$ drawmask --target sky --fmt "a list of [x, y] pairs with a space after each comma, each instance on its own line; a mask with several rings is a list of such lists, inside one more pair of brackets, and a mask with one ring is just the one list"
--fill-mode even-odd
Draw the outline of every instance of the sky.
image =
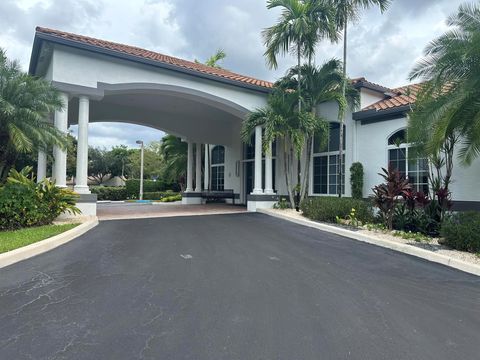
[[[18, 59], [24, 69], [28, 69], [35, 28], [41, 26], [80, 34], [140, 47], [189, 60], [198, 59], [203, 62], [220, 47], [228, 54], [222, 65], [232, 71], [270, 81], [274, 81], [285, 73], [286, 69], [295, 64], [295, 58], [288, 56], [280, 59], [278, 69], [272, 70], [267, 67], [263, 55], [264, 49], [261, 30], [274, 24], [279, 14], [279, 10], [266, 10], [266, 0], [41, 0], [0, 0], [0, 47], [5, 48], [10, 59]], [[440, 35], [447, 29], [446, 18], [456, 11], [463, 0], [394, 0], [385, 14], [374, 8], [362, 12], [360, 20], [350, 25], [348, 40], [349, 51], [347, 63], [350, 78], [365, 77], [370, 81], [389, 87], [395, 87], [407, 84], [409, 72], [422, 55], [422, 51], [429, 41]], [[90, 143], [94, 146], [106, 146], [124, 145], [135, 147], [135, 140], [141, 139], [147, 142], [161, 139], [163, 133], [157, 130], [129, 124], [107, 123], [96, 123], [89, 126]], [[329, 59], [342, 56], [341, 45], [324, 42], [317, 47], [316, 63], [320, 64]], [[72, 132], [76, 134], [76, 127], [72, 125]]]

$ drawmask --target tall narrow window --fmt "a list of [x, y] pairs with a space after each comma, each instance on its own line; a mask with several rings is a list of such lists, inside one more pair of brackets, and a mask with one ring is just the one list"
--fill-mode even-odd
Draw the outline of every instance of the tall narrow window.
[[214, 191], [224, 191], [224, 172], [225, 166], [224, 168], [225, 156], [225, 150], [224, 146], [216, 145], [218, 146], [213, 147], [211, 154], [211, 189]]
[[428, 194], [428, 161], [424, 158], [409, 158], [409, 149], [411, 149], [411, 145], [406, 141], [406, 132], [404, 129], [396, 132], [388, 138], [388, 162], [403, 175], [408, 178], [410, 183], [415, 191], [421, 191]]
[[[338, 194], [338, 188], [340, 184], [338, 172], [339, 172], [339, 151], [340, 147], [339, 142], [340, 123], [330, 123], [329, 141], [323, 147], [319, 140], [319, 137], [315, 137], [314, 141], [313, 158], [313, 194], [330, 195], [334, 195]], [[343, 154], [342, 166], [343, 170], [342, 172], [344, 175], [345, 163], [345, 155]], [[345, 185], [344, 177], [343, 178], [342, 194], [344, 192]], [[345, 149], [345, 130], [343, 144]]]

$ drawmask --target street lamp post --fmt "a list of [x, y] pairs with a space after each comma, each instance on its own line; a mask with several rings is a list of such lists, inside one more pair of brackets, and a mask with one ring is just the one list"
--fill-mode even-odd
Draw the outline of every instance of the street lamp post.
[[144, 144], [142, 140], [137, 140], [136, 143], [140, 145], [141, 145], [141, 149], [140, 168], [140, 185], [139, 196], [139, 200], [143, 200], [143, 182], [144, 162]]

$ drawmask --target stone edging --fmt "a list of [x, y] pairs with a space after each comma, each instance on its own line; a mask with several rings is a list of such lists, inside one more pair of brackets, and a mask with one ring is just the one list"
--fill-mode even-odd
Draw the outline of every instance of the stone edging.
[[306, 219], [300, 219], [270, 211], [267, 209], [259, 209], [258, 212], [271, 216], [293, 222], [299, 224], [353, 239], [404, 253], [410, 255], [457, 269], [475, 275], [480, 276], [480, 266], [441, 254], [437, 254], [431, 251], [423, 249], [407, 244], [399, 243], [384, 239], [379, 239], [375, 237], [364, 234], [359, 234], [353, 231], [325, 224], [320, 223]]
[[4, 267], [46, 252], [55, 248], [72, 240], [85, 233], [89, 230], [98, 225], [98, 218], [88, 220], [72, 229], [46, 239], [33, 243], [29, 245], [0, 254], [0, 268]]

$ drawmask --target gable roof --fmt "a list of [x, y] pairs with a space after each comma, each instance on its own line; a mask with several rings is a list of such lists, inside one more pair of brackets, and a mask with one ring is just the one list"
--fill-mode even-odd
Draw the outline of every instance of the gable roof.
[[375, 110], [379, 111], [383, 110], [392, 109], [404, 106], [408, 106], [413, 105], [416, 101], [417, 95], [421, 88], [421, 83], [419, 84], [413, 84], [393, 89], [392, 90], [393, 96], [387, 98], [379, 101], [366, 107], [362, 109], [362, 111]]
[[195, 75], [240, 86], [262, 91], [267, 93], [273, 87], [273, 83], [247, 76], [238, 74], [224, 69], [220, 69], [170, 56], [137, 47], [94, 38], [90, 37], [42, 27], [37, 27], [36, 30], [34, 48], [30, 64], [30, 73], [34, 73], [38, 56], [35, 55], [35, 46], [38, 39], [50, 41], [101, 53], [109, 55], [158, 66], [189, 73]]

